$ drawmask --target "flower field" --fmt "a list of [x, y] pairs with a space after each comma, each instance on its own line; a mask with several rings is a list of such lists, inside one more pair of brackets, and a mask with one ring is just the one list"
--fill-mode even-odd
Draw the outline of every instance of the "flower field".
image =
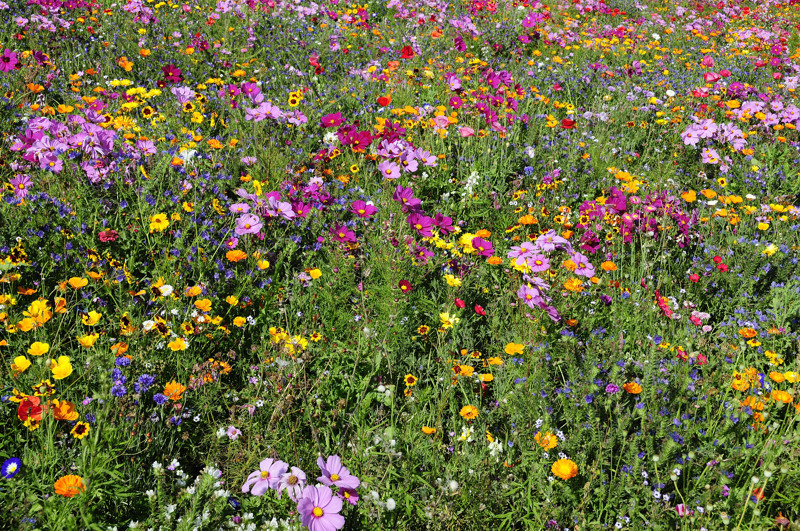
[[362, 4], [336, 0], [96, 0], [0, 1], [0, 131], [0, 529], [311, 529], [473, 530], [478, 529], [797, 529], [800, 521], [800, 2], [601, 0], [387, 0]]

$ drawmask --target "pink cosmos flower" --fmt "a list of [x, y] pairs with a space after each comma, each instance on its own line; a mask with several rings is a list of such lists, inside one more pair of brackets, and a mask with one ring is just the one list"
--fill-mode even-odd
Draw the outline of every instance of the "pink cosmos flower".
[[316, 479], [325, 485], [353, 489], [357, 488], [360, 484], [360, 480], [351, 474], [347, 468], [342, 465], [339, 455], [328, 456], [327, 461], [319, 457], [317, 463], [323, 475]]
[[233, 232], [237, 235], [254, 234], [259, 232], [263, 225], [259, 217], [253, 214], [246, 214], [236, 219], [236, 227]]
[[300, 515], [302, 525], [306, 527], [311, 531], [334, 531], [342, 528], [346, 520], [339, 514], [343, 504], [341, 499], [334, 497], [331, 489], [325, 485], [306, 486], [302, 493], [302, 499], [298, 502], [297, 511]]
[[591, 278], [595, 272], [594, 267], [591, 263], [588, 258], [580, 253], [575, 253], [571, 256], [571, 260], [576, 264], [577, 268], [575, 272], [578, 275], [583, 276], [587, 278]]
[[297, 467], [291, 467], [291, 470], [281, 475], [277, 487], [278, 499], [281, 499], [282, 493], [285, 489], [289, 496], [293, 501], [298, 502], [302, 495], [303, 490], [306, 485], [307, 478], [305, 473]]
[[526, 263], [531, 269], [531, 271], [535, 273], [545, 271], [549, 269], [550, 265], [548, 258], [542, 255], [537, 255], [526, 257]]
[[378, 165], [378, 168], [381, 174], [384, 178], [392, 180], [396, 179], [400, 177], [400, 167], [396, 163], [389, 161], [385, 160]]
[[461, 137], [467, 137], [474, 136], [475, 132], [473, 128], [468, 127], [464, 126], [460, 126], [462, 127], [459, 127], [459, 133]]
[[288, 469], [288, 464], [282, 461], [269, 458], [264, 460], [260, 464], [260, 469], [250, 474], [242, 487], [242, 493], [250, 493], [256, 496], [261, 496], [269, 489], [276, 489], [280, 478]]

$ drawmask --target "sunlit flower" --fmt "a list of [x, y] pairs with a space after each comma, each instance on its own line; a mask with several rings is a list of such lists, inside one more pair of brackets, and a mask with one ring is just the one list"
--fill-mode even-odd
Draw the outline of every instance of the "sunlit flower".
[[62, 477], [55, 482], [54, 486], [56, 494], [67, 497], [72, 497], [86, 490], [86, 486], [84, 485], [81, 477], [76, 475], [68, 475]]
[[578, 473], [578, 467], [572, 460], [566, 459], [560, 459], [554, 463], [551, 468], [551, 472], [556, 476], [565, 481], [577, 475]]

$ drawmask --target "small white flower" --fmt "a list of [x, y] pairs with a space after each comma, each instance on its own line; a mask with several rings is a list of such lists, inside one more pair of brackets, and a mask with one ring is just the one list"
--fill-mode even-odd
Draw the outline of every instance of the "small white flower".
[[392, 498], [388, 498], [385, 503], [386, 509], [389, 511], [393, 511], [396, 507], [396, 503], [394, 499]]

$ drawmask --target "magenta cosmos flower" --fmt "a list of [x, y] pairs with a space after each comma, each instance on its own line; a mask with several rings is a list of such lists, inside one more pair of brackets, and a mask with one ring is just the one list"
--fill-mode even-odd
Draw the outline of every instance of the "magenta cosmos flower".
[[242, 487], [242, 493], [250, 493], [256, 496], [262, 496], [267, 490], [277, 488], [280, 478], [288, 469], [288, 464], [282, 461], [269, 458], [264, 460], [260, 464], [260, 469], [250, 474]]
[[318, 481], [328, 486], [333, 486], [350, 489], [356, 489], [360, 484], [360, 480], [351, 474], [347, 468], [342, 465], [339, 455], [328, 456], [327, 461], [325, 461], [319, 456], [317, 463], [323, 475], [317, 478]]
[[342, 528], [346, 520], [339, 514], [343, 504], [341, 499], [334, 497], [331, 489], [323, 485], [316, 486], [307, 486], [303, 491], [303, 495], [297, 506], [297, 510], [301, 518], [301, 523], [311, 531], [334, 531]]
[[364, 218], [369, 217], [373, 215], [377, 212], [377, 208], [370, 204], [368, 204], [362, 200], [357, 200], [352, 203], [351, 212], [355, 214], [359, 217]]

